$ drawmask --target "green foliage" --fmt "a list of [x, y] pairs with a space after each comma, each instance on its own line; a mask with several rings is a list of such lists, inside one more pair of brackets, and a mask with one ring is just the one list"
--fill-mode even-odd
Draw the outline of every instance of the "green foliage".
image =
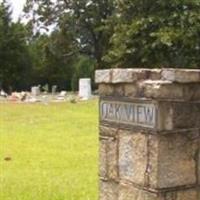
[[31, 13], [36, 13], [32, 17], [29, 23], [30, 24], [40, 30], [43, 28], [48, 29], [49, 25], [54, 24], [58, 29], [71, 31], [72, 35], [72, 41], [76, 44], [77, 48], [75, 48], [73, 52], [75, 53], [79, 52], [79, 53], [94, 57], [97, 63], [97, 67], [103, 67], [104, 64], [101, 58], [106, 54], [109, 44], [108, 42], [112, 33], [112, 27], [107, 24], [108, 20], [112, 15], [115, 9], [115, 0], [62, 0], [58, 1], [46, 0], [40, 0], [36, 1], [32, 0], [27, 0], [25, 9], [24, 9], [28, 16]]
[[82, 56], [80, 55], [77, 60], [77, 61], [74, 62], [73, 69], [73, 75], [71, 81], [72, 90], [75, 91], [79, 90], [78, 89], [78, 83], [80, 78], [90, 78], [94, 79], [94, 72], [96, 63], [95, 60], [90, 58], [86, 56]]
[[50, 85], [58, 85], [60, 89], [66, 89], [66, 88], [70, 89], [70, 82], [72, 75], [73, 70], [72, 68], [73, 62], [76, 56], [71, 53], [75, 48], [71, 42], [70, 34], [67, 32], [55, 30], [50, 36], [46, 35], [40, 35], [31, 41], [29, 46], [32, 57], [33, 63], [33, 76], [34, 84], [44, 84], [48, 83]]
[[189, 67], [198, 68], [200, 65], [200, 56], [199, 58], [200, 50], [200, 17], [199, 13], [200, 7], [200, 0], [157, 0], [152, 3], [151, 1], [147, 0], [139, 1], [141, 0], [125, 0], [123, 1], [119, 1], [118, 6], [117, 24], [111, 40], [112, 46], [108, 55], [105, 56], [104, 59], [114, 65], [122, 67]]
[[122, 67], [158, 67], [199, 68], [200, 64], [200, 17], [199, 13], [200, 7], [200, 0], [157, 0], [153, 1], [145, 0], [64, 0], [57, 1], [49, 0], [27, 0], [24, 10], [29, 20], [27, 25], [12, 22], [10, 8], [5, 0], [0, 5], [0, 87], [18, 89], [29, 89], [31, 85], [58, 85], [59, 89], [77, 90], [78, 79], [82, 77], [92, 77], [96, 68]]
[[11, 14], [9, 5], [4, 1], [0, 5], [0, 75], [1, 87], [2, 87], [8, 90], [10, 88], [16, 89], [22, 86], [27, 87], [26, 81], [30, 71], [31, 67], [30, 59], [26, 43], [26, 29], [20, 22], [14, 23], [11, 20]]

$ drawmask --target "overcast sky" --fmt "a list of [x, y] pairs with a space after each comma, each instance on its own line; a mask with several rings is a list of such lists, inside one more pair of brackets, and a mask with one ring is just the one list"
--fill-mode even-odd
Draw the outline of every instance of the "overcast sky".
[[[20, 15], [23, 9], [24, 3], [25, 5], [26, 0], [8, 0], [11, 4], [13, 12], [13, 19], [16, 21]], [[3, 1], [1, 0], [0, 0], [1, 3]]]

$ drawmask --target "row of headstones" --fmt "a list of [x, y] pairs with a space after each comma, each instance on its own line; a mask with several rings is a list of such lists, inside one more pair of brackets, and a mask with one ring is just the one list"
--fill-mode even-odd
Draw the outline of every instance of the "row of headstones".
[[[87, 78], [88, 79], [80, 79], [79, 82], [79, 97], [83, 99], [89, 99], [91, 97], [92, 93], [91, 83], [91, 79]], [[37, 96], [40, 95], [40, 86], [35, 86], [31, 88], [31, 93], [33, 96]], [[52, 94], [55, 95], [57, 90], [57, 86], [55, 85], [53, 86], [52, 87]]]
[[[41, 86], [39, 85], [40, 86], [35, 86], [31, 87], [31, 93], [33, 96], [37, 96], [40, 95], [41, 91]], [[55, 84], [53, 87], [52, 85], [52, 90], [51, 91], [53, 95], [55, 95], [57, 91], [57, 87]]]

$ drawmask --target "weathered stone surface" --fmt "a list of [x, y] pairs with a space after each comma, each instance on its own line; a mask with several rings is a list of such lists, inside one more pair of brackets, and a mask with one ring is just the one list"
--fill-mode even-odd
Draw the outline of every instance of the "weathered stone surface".
[[138, 85], [137, 95], [141, 97], [153, 98], [162, 99], [171, 99], [182, 100], [193, 101], [200, 100], [200, 84], [182, 84], [172, 83], [171, 81], [165, 80], [147, 80], [140, 82]]
[[183, 99], [184, 96], [183, 87], [184, 86], [176, 84], [172, 84], [172, 82], [168, 81], [163, 81], [159, 80], [155, 81], [150, 80], [146, 80], [146, 81], [141, 82], [138, 87], [139, 87], [140, 92], [139, 92], [141, 97], [153, 98], [164, 99]]
[[114, 87], [110, 84], [100, 84], [99, 87], [98, 92], [100, 96], [112, 96], [114, 93]]
[[[199, 143], [199, 151], [197, 157], [197, 172], [198, 180], [199, 188], [200, 186], [200, 141]], [[199, 196], [200, 194], [200, 188], [199, 189]]]
[[160, 69], [148, 69], [147, 74], [147, 78], [145, 79], [154, 80], [161, 80], [161, 74], [162, 70]]
[[127, 180], [135, 184], [139, 185], [143, 187], [145, 186], [147, 187], [156, 188], [158, 184], [157, 181], [158, 181], [157, 177], [158, 173], [158, 156], [159, 140], [157, 136], [151, 135], [147, 135], [139, 133], [134, 133], [134, 134], [127, 131], [122, 133], [119, 133], [120, 140], [119, 138], [119, 175], [121, 180]]
[[194, 128], [200, 128], [200, 102], [196, 103], [190, 103], [184, 102], [186, 103], [173, 103], [171, 107], [172, 107], [173, 113], [173, 117], [174, 129]]
[[113, 69], [111, 70], [100, 70], [96, 71], [96, 82], [101, 83], [99, 87], [99, 91], [100, 95], [110, 95], [119, 96], [142, 97], [151, 98], [170, 99], [189, 100], [193, 101], [200, 100], [200, 70], [192, 70], [162, 69], [164, 70], [156, 69]]
[[100, 135], [102, 136], [106, 136], [117, 137], [118, 131], [119, 131], [118, 128], [114, 128], [101, 125], [100, 128]]
[[189, 69], [191, 70], [185, 69], [144, 69], [140, 68], [136, 69], [122, 69], [116, 68], [118, 69], [102, 70], [97, 70], [95, 74], [95, 77], [96, 83], [114, 83], [112, 84], [119, 83], [132, 83], [139, 80], [149, 79], [150, 80], [165, 80], [173, 82], [182, 83], [200, 83], [200, 70], [196, 69]]
[[112, 72], [112, 83], [121, 83], [125, 82], [127, 83], [131, 83], [135, 81], [138, 79], [135, 80], [135, 77], [133, 75], [134, 70], [132, 69], [113, 69]]
[[[200, 200], [200, 70], [160, 69], [153, 70], [147, 69], [113, 69], [97, 73], [97, 82], [100, 83], [99, 91], [101, 96], [106, 98], [101, 98], [100, 109], [100, 135], [101, 142], [100, 151], [100, 176], [102, 181], [100, 185], [100, 200]], [[147, 119], [153, 119], [153, 126], [146, 126]], [[150, 104], [153, 104], [153, 111], [148, 109]], [[140, 104], [143, 101], [148, 103], [144, 106]], [[136, 118], [141, 124], [134, 123]], [[145, 112], [141, 112], [144, 107]]]
[[147, 190], [138, 189], [132, 185], [121, 183], [119, 187], [119, 199], [117, 200], [198, 200], [199, 198], [198, 189], [190, 189], [181, 191], [177, 191], [164, 193], [159, 193], [161, 192], [154, 193], [146, 191]]
[[172, 130], [185, 129], [190, 128], [188, 129], [196, 128], [200, 128], [200, 102], [192, 102], [194, 103], [188, 102], [164, 102], [164, 101], [158, 103], [158, 121], [157, 130]]
[[196, 101], [200, 100], [200, 84], [181, 84], [173, 83], [169, 81], [154, 80], [146, 80], [138, 83], [114, 84], [108, 84], [103, 83], [99, 85], [99, 95], [101, 96], [105, 96], [134, 97], [138, 98], [141, 97], [157, 99], [164, 99], [177, 100]]
[[122, 84], [115, 84], [114, 89], [114, 95], [112, 96], [123, 97], [124, 95], [124, 85]]
[[173, 109], [169, 103], [164, 102], [159, 104], [157, 120], [158, 124], [157, 125], [157, 130], [173, 130], [174, 126], [174, 114]]
[[117, 141], [113, 138], [108, 138], [107, 140], [105, 139], [101, 140], [100, 149], [100, 176], [105, 179], [110, 179], [114, 180], [118, 179], [118, 162], [117, 157], [118, 159], [117, 150]]
[[199, 101], [200, 99], [200, 83], [198, 84], [185, 84], [183, 90], [184, 95], [183, 93], [183, 99], [187, 100], [188, 101]]
[[152, 78], [154, 77], [155, 78], [156, 71], [153, 71], [155, 72], [148, 70], [150, 69], [132, 69], [134, 70], [133, 72], [134, 82], [137, 81], [145, 80], [146, 79], [151, 77]]
[[181, 191], [179, 191], [169, 192], [162, 195], [163, 196], [163, 200], [175, 200], [173, 199], [178, 200], [197, 200], [199, 199], [198, 196], [199, 198], [198, 193], [198, 189], [194, 188], [195, 189], [189, 189]]
[[112, 75], [110, 76], [112, 77], [111, 81], [113, 84], [118, 83], [134, 83], [141, 80], [149, 79], [153, 80], [157, 80], [161, 79], [161, 70], [159, 69], [112, 69], [111, 72]]
[[148, 158], [147, 169], [145, 179], [146, 177], [146, 186], [152, 188], [157, 188], [158, 182], [158, 176], [159, 170], [158, 166], [159, 160], [159, 137], [156, 135], [148, 135]]
[[157, 194], [145, 191], [145, 190], [135, 188], [134, 186], [125, 184], [120, 184], [119, 193], [119, 199], [117, 200], [161, 200]]
[[101, 140], [100, 145], [100, 149], [99, 156], [100, 154], [99, 158], [100, 162], [99, 169], [100, 177], [102, 177], [106, 179], [107, 177], [107, 151], [106, 153], [107, 149], [107, 144], [106, 140]]
[[110, 83], [111, 81], [111, 70], [97, 70], [95, 73], [95, 82], [98, 83]]
[[199, 133], [193, 133], [184, 135], [180, 134], [172, 134], [164, 136], [159, 136], [159, 147], [158, 145], [159, 153], [158, 161], [157, 168], [158, 166], [157, 183], [157, 188], [168, 188], [187, 185], [191, 185], [196, 184], [197, 180], [196, 173], [196, 169], [197, 165], [195, 157], [199, 149]]
[[[197, 190], [199, 190], [197, 189], [190, 189], [192, 190], [188, 190], [177, 192], [177, 200], [198, 200], [200, 197]], [[200, 187], [199, 189], [200, 190]]]
[[179, 69], [163, 69], [162, 72], [162, 79], [171, 81], [175, 82], [184, 83], [189, 83], [200, 82], [200, 70], [195, 70]]
[[138, 92], [137, 85], [135, 84], [125, 84], [124, 87], [124, 95], [127, 97], [137, 97]]
[[119, 135], [119, 173], [120, 179], [128, 180], [132, 182], [137, 184], [144, 185], [145, 183], [145, 176], [147, 165], [147, 139], [145, 135], [140, 133], [136, 134], [129, 134], [129, 132], [123, 133], [125, 132], [120, 132]]
[[103, 200], [118, 200], [118, 184], [117, 184], [114, 182], [108, 182], [100, 181], [100, 198], [98, 199]]
[[187, 185], [194, 185], [197, 181], [196, 172], [197, 162], [196, 157], [199, 150], [199, 144], [200, 140], [198, 131], [187, 135], [182, 135], [181, 133], [162, 136], [158, 135], [152, 135], [146, 136], [142, 134], [126, 134], [122, 133], [120, 134], [119, 151], [119, 171], [120, 179], [127, 180], [133, 183], [143, 186], [148, 186], [152, 188], [168, 188]]

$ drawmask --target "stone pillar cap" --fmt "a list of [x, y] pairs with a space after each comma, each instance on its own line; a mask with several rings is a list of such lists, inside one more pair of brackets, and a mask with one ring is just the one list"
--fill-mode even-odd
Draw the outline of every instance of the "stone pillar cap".
[[99, 84], [102, 83], [111, 83], [115, 84], [120, 83], [134, 83], [138, 81], [145, 80], [154, 80], [158, 81], [158, 80], [170, 83], [200, 83], [200, 69], [174, 69], [170, 68], [154, 69], [136, 68], [132, 69], [124, 69], [116, 68], [118, 69], [97, 70], [95, 74], [95, 82]]

